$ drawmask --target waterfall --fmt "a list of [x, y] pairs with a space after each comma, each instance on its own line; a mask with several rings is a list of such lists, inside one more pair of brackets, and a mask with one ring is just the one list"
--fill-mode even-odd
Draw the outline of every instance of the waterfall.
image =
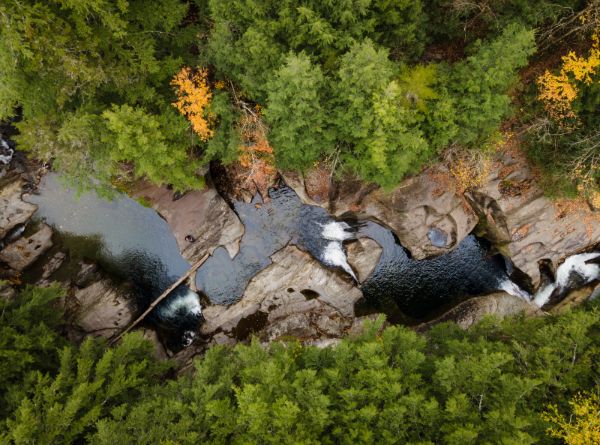
[[331, 221], [325, 224], [318, 224], [322, 227], [321, 236], [325, 239], [330, 241], [325, 247], [321, 256], [321, 261], [328, 265], [341, 268], [353, 278], [357, 282], [357, 278], [347, 261], [347, 257], [342, 245], [343, 241], [356, 238], [352, 229], [346, 222]]
[[535, 304], [540, 307], [544, 306], [556, 291], [563, 297], [569, 290], [584, 286], [595, 280], [600, 279], [600, 264], [597, 263], [600, 259], [600, 252], [593, 252], [574, 255], [567, 258], [557, 269], [555, 282], [541, 287], [536, 293], [534, 299]]
[[0, 164], [7, 165], [9, 164], [12, 159], [14, 152], [5, 140], [0, 138]]

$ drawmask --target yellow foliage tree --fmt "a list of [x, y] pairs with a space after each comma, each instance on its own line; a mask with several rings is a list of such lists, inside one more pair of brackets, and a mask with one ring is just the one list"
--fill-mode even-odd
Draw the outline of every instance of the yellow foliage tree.
[[568, 419], [558, 412], [558, 408], [554, 405], [550, 405], [547, 411], [541, 415], [547, 421], [553, 424], [547, 431], [550, 436], [561, 439], [568, 445], [600, 445], [600, 401], [597, 394], [578, 394], [569, 402], [572, 412]]
[[172, 104], [178, 109], [180, 113], [187, 117], [191, 124], [193, 130], [199, 137], [202, 141], [206, 141], [213, 136], [213, 131], [210, 126], [206, 116], [206, 108], [210, 103], [212, 95], [207, 84], [207, 69], [199, 69], [193, 70], [188, 67], [184, 67], [172, 78], [171, 85], [176, 86], [178, 100]]
[[594, 81], [593, 77], [597, 72], [600, 62], [600, 30], [597, 30], [592, 37], [592, 45], [588, 57], [581, 57], [572, 51], [562, 58], [563, 63], [559, 73], [555, 75], [547, 70], [544, 74], [537, 79], [537, 83], [540, 91], [538, 98], [543, 102], [546, 110], [552, 118], [559, 122], [563, 122], [567, 119], [571, 119], [576, 118], [575, 114], [572, 109], [572, 103], [577, 97], [579, 90], [577, 82], [582, 82], [589, 85]]

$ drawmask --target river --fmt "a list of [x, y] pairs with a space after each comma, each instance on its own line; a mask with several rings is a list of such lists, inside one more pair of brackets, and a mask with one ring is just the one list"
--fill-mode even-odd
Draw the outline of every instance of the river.
[[[309, 253], [326, 267], [336, 269], [353, 280], [354, 273], [346, 259], [344, 244], [359, 236], [371, 238], [383, 248], [379, 264], [362, 285], [363, 294], [369, 304], [393, 317], [398, 314], [419, 320], [439, 307], [456, 303], [468, 297], [503, 290], [523, 297], [527, 294], [508, 277], [509, 260], [492, 252], [489, 243], [472, 235], [463, 240], [451, 253], [420, 261], [413, 260], [390, 230], [372, 221], [336, 220], [320, 207], [303, 204], [292, 189], [284, 185], [270, 191], [270, 199], [264, 202], [258, 194], [251, 203], [235, 202], [234, 208], [245, 228], [238, 254], [232, 258], [224, 247], [217, 248], [209, 259], [196, 273], [196, 286], [202, 291], [204, 304], [232, 304], [241, 298], [250, 279], [270, 264], [272, 255], [287, 245], [292, 244]], [[42, 178], [38, 191], [28, 199], [39, 207], [35, 217], [46, 221], [62, 234], [85, 240], [94, 240], [98, 246], [95, 252], [88, 252], [89, 257], [120, 278], [133, 282], [136, 293], [136, 305], [140, 311], [191, 266], [181, 255], [174, 237], [165, 221], [153, 210], [124, 195], [117, 194], [112, 200], [106, 200], [93, 193], [84, 193], [80, 196], [62, 184], [54, 173]], [[192, 340], [201, 316], [201, 298], [185, 286], [181, 287], [153, 312], [150, 320], [171, 336], [171, 342], [186, 344]]]

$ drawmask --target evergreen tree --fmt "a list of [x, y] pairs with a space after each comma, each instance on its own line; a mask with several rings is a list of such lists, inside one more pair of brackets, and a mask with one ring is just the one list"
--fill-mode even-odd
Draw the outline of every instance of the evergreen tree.
[[502, 118], [506, 116], [510, 109], [509, 88], [516, 82], [517, 70], [527, 64], [527, 59], [535, 50], [534, 36], [532, 31], [516, 25], [511, 25], [506, 27], [498, 38], [488, 43], [477, 42], [466, 60], [459, 63], [452, 68], [449, 81], [449, 91], [454, 96], [456, 122], [460, 129], [457, 138], [458, 142], [468, 145], [484, 140], [499, 127]]
[[64, 297], [64, 291], [54, 286], [47, 288], [38, 288], [28, 287], [18, 293], [14, 300], [6, 301], [0, 297], [0, 364], [0, 419], [4, 418], [13, 409], [17, 406], [25, 391], [32, 379], [32, 374], [39, 372], [45, 373], [54, 371], [58, 364], [58, 356], [57, 351], [66, 343], [57, 332], [61, 319], [62, 313], [55, 305], [58, 299]]
[[[0, 3], [0, 119], [9, 118], [19, 110], [24, 120], [17, 125], [21, 134], [16, 138], [20, 148], [31, 151], [34, 156], [46, 160], [55, 159], [57, 166], [73, 180], [89, 186], [91, 177], [106, 185], [119, 166], [113, 160], [121, 157], [114, 146], [102, 144], [103, 122], [99, 116], [113, 105], [119, 106], [142, 107], [160, 120], [173, 97], [168, 81], [187, 56], [195, 34], [180, 26], [190, 6], [178, 0], [85, 0], [77, 1], [51, 0], [46, 2], [7, 0]], [[171, 170], [162, 171], [168, 182], [180, 182], [184, 172], [171, 164]], [[172, 158], [185, 151], [190, 139], [179, 138], [177, 146], [171, 146]], [[130, 148], [126, 161], [139, 161], [145, 154], [134, 150], [138, 146]], [[172, 136], [163, 133], [163, 139]]]
[[311, 64], [310, 60], [306, 54], [302, 53], [298, 55], [291, 54], [286, 57], [286, 62], [277, 72], [274, 79], [268, 86], [268, 107], [265, 111], [265, 116], [271, 128], [269, 139], [275, 150], [277, 162], [280, 167], [301, 170], [308, 168], [320, 157], [333, 151], [327, 116], [323, 105], [325, 81], [320, 68]]
[[372, 42], [366, 41], [353, 47], [342, 58], [338, 75], [339, 80], [336, 84], [336, 108], [335, 123], [338, 136], [344, 148], [341, 160], [364, 179], [389, 187], [396, 185], [404, 175], [418, 166], [418, 161], [424, 159], [429, 146], [418, 129], [416, 111], [402, 105], [402, 90], [394, 78], [397, 73], [385, 50], [376, 48]]

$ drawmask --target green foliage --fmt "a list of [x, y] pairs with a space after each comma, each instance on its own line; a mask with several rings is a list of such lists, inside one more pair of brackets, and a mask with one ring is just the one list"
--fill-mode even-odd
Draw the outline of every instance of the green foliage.
[[323, 106], [324, 77], [319, 66], [314, 66], [306, 54], [302, 53], [298, 55], [290, 54], [286, 57], [285, 64], [278, 70], [273, 81], [268, 86], [268, 107], [264, 113], [267, 121], [271, 127], [269, 139], [275, 150], [277, 162], [281, 168], [303, 170], [309, 167], [321, 156], [332, 152], [332, 143], [328, 126], [328, 119]]
[[[45, 2], [6, 0], [0, 6], [0, 120], [12, 116], [18, 106], [22, 111], [23, 120], [18, 126], [21, 134], [17, 139], [20, 148], [31, 151], [35, 157], [55, 160], [56, 166], [76, 183], [89, 185], [91, 178], [106, 186], [119, 169], [116, 159], [138, 162], [148, 154], [144, 143], [129, 147], [126, 156], [104, 140], [106, 129], [100, 116], [113, 106], [141, 107], [155, 120], [161, 121], [159, 128], [152, 131], [161, 150], [168, 139], [170, 154], [177, 158], [190, 144], [190, 138], [181, 138], [182, 124], [171, 117], [173, 111], [165, 112], [172, 98], [169, 79], [189, 55], [189, 48], [195, 33], [180, 25], [188, 10], [188, 5], [178, 0], [80, 0], [53, 0]], [[194, 178], [184, 179], [181, 168], [164, 168], [159, 177], [156, 171], [151, 179], [176, 183], [179, 187], [199, 186]], [[164, 167], [174, 165], [168, 156], [165, 160], [150, 159], [145, 162]], [[132, 129], [124, 122], [120, 127], [130, 129], [119, 140], [131, 139]], [[156, 168], [138, 167], [138, 173], [145, 174]], [[148, 117], [142, 124], [150, 125]]]
[[127, 416], [102, 420], [92, 443], [108, 444], [118, 436], [124, 444], [162, 443], [171, 440], [182, 444], [203, 442], [220, 443], [456, 443], [535, 443], [544, 438], [546, 425], [539, 416], [549, 401], [565, 405], [570, 396], [581, 389], [597, 387], [600, 383], [596, 362], [600, 357], [600, 311], [593, 309], [587, 311], [579, 310], [557, 317], [534, 319], [487, 320], [466, 332], [451, 324], [438, 325], [425, 337], [403, 327], [388, 327], [380, 336], [374, 328], [358, 339], [346, 340], [334, 348], [317, 349], [296, 344], [273, 344], [268, 350], [257, 343], [232, 349], [216, 347], [196, 362], [195, 376], [170, 384], [152, 397], [135, 406]]
[[0, 418], [4, 418], [18, 403], [23, 396], [25, 389], [36, 371], [45, 372], [51, 372], [57, 367], [58, 361], [57, 351], [65, 342], [56, 332], [61, 320], [62, 313], [54, 304], [60, 298], [64, 296], [64, 291], [57, 287], [41, 288], [27, 287], [17, 295], [15, 299], [7, 301], [0, 297], [0, 363]]
[[442, 42], [455, 39], [470, 42], [479, 37], [485, 32], [498, 33], [511, 23], [517, 22], [528, 27], [539, 27], [546, 24], [553, 24], [564, 14], [581, 8], [585, 2], [574, 0], [484, 0], [476, 2], [461, 2], [450, 0], [427, 0], [424, 7], [428, 13], [427, 33], [435, 40]]
[[160, 184], [171, 183], [175, 189], [182, 190], [198, 187], [202, 185], [194, 172], [200, 165], [196, 162], [191, 162], [183, 141], [186, 135], [187, 124], [184, 118], [176, 114], [170, 107], [159, 115], [152, 115], [142, 108], [133, 108], [127, 105], [113, 107], [103, 112], [102, 116], [106, 121], [107, 130], [112, 134], [103, 142], [110, 144], [113, 148], [110, 152], [111, 161], [118, 162], [134, 161], [135, 177], [146, 177], [155, 183]]
[[[114, 178], [130, 171], [158, 183], [171, 183], [180, 190], [202, 186], [196, 168], [211, 161], [233, 162], [240, 156], [240, 107], [260, 105], [271, 131], [267, 138], [274, 148], [277, 167], [304, 170], [320, 159], [336, 157], [336, 169], [352, 171], [363, 179], [390, 188], [452, 143], [475, 148], [487, 143], [511, 110], [510, 90], [516, 83], [518, 70], [526, 65], [535, 48], [532, 28], [553, 25], [561, 18], [557, 33], [586, 5], [577, 1], [487, 0], [480, 2], [459, 2], [447, 0], [305, 0], [299, 1], [249, 0], [81, 0], [52, 0], [47, 2], [7, 0], [0, 5], [0, 119], [11, 116], [19, 106], [24, 118], [19, 127], [18, 145], [67, 174], [72, 183], [85, 187], [93, 177], [96, 188], [106, 189]], [[208, 86], [215, 87], [205, 113], [214, 137], [201, 144], [169, 106], [174, 99], [169, 80], [182, 64], [208, 68]], [[575, 105], [586, 127], [595, 127], [599, 88], [592, 88]]]
[[344, 164], [359, 174], [362, 178], [386, 186], [393, 186], [408, 172], [415, 168], [426, 153], [428, 146], [417, 126], [417, 119], [415, 111], [402, 105], [402, 92], [397, 82], [392, 80], [395, 76], [395, 67], [388, 58], [385, 50], [375, 48], [369, 40], [353, 47], [342, 59], [336, 85], [336, 98], [337, 102], [335, 124], [341, 143], [346, 149], [341, 153]]
[[439, 324], [424, 336], [404, 327], [390, 327], [380, 332], [381, 320], [369, 326], [361, 337], [348, 339], [331, 348], [303, 347], [297, 342], [262, 345], [256, 342], [231, 348], [217, 346], [195, 361], [195, 372], [162, 385], [153, 383], [163, 370], [150, 357], [149, 345], [136, 335], [127, 336], [118, 348], [106, 350], [101, 343], [88, 340], [77, 350], [64, 348], [56, 377], [37, 375], [37, 383], [10, 418], [3, 436], [5, 443], [69, 443], [85, 441], [97, 445], [109, 444], [284, 443], [328, 444], [361, 443], [439, 443], [448, 444], [483, 443], [529, 444], [553, 441], [544, 435], [548, 425], [540, 416], [550, 402], [565, 410], [569, 399], [580, 390], [597, 391], [600, 386], [600, 308], [579, 308], [563, 315], [534, 318], [487, 319], [465, 332], [452, 323]]
[[449, 92], [455, 98], [456, 122], [460, 129], [457, 138], [458, 142], [468, 145], [483, 141], [493, 133], [498, 127], [502, 118], [506, 116], [510, 109], [510, 99], [507, 93], [510, 87], [515, 83], [517, 70], [527, 64], [527, 59], [535, 50], [534, 36], [532, 31], [516, 25], [507, 26], [498, 38], [486, 44], [477, 41], [466, 60], [457, 64], [452, 70], [449, 81]]
[[52, 378], [37, 372], [35, 385], [21, 402], [14, 414], [14, 418], [7, 420], [7, 431], [4, 437], [5, 443], [24, 444], [34, 443], [55, 444], [69, 444], [78, 442], [95, 429], [95, 423], [101, 418], [111, 414], [123, 413], [129, 404], [135, 402], [149, 385], [164, 372], [165, 366], [157, 363], [152, 357], [152, 345], [137, 332], [124, 337], [122, 343], [113, 349], [106, 349], [103, 342], [89, 338], [76, 350], [71, 347], [65, 347], [60, 353], [60, 364], [56, 377]]
[[213, 94], [213, 98], [210, 106], [209, 113], [213, 116], [216, 123], [216, 128], [215, 135], [208, 141], [204, 155], [204, 160], [219, 160], [226, 164], [235, 161], [238, 157], [241, 140], [240, 135], [236, 128], [239, 115], [239, 110], [232, 105], [228, 92], [216, 90]]
[[268, 94], [267, 85], [285, 60], [290, 51], [297, 53], [303, 52], [323, 68], [325, 74], [335, 70], [339, 57], [358, 41], [368, 38], [389, 47], [397, 58], [418, 56], [424, 47], [425, 38], [421, 24], [426, 20], [419, 1], [357, 0], [328, 1], [310, 0], [296, 2], [265, 0], [239, 0], [224, 2], [217, 0], [211, 0], [208, 5], [214, 26], [205, 43], [206, 51], [206, 62], [213, 63], [219, 74], [235, 81], [249, 98], [263, 102]]

